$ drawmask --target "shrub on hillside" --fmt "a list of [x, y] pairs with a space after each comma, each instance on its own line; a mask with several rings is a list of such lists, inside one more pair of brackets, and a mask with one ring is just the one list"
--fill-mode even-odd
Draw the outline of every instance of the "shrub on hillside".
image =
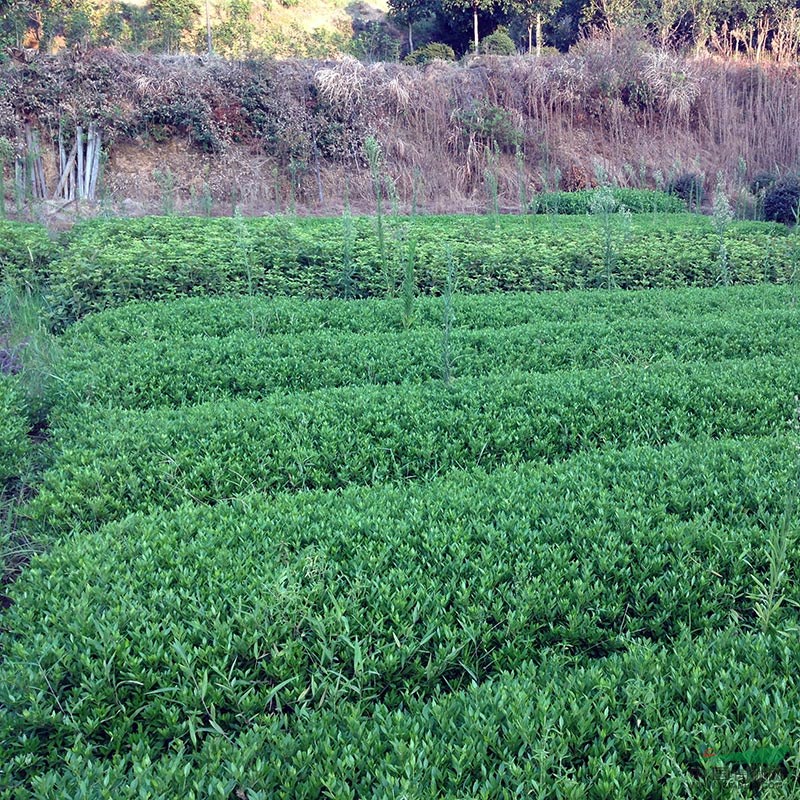
[[676, 195], [684, 200], [689, 210], [696, 210], [701, 206], [705, 195], [704, 186], [704, 179], [701, 174], [690, 172], [686, 172], [677, 176], [670, 181], [667, 187], [668, 193]]
[[489, 55], [499, 55], [506, 56], [516, 54], [516, 47], [508, 32], [506, 27], [500, 26], [491, 34], [482, 39], [480, 43], [480, 49], [482, 53]]
[[778, 181], [766, 191], [764, 199], [764, 212], [767, 220], [791, 224], [797, 223], [800, 210], [800, 176], [790, 175]]
[[776, 174], [769, 172], [762, 172], [755, 175], [750, 182], [750, 190], [753, 195], [757, 195], [773, 186], [777, 179]]
[[[660, 191], [628, 188], [611, 188], [611, 193], [618, 206], [623, 207], [633, 213], [678, 213], [686, 211], [686, 207], [680, 197]], [[592, 201], [598, 191], [597, 189], [584, 189], [570, 192], [545, 192], [535, 197], [530, 209], [533, 213], [586, 214], [590, 212]]]
[[473, 101], [468, 108], [454, 112], [453, 121], [457, 123], [466, 139], [475, 139], [480, 143], [490, 147], [495, 147], [508, 152], [512, 152], [521, 144], [523, 135], [511, 114], [505, 109], [482, 99], [478, 101]]
[[427, 64], [434, 60], [455, 61], [455, 53], [452, 47], [446, 44], [438, 42], [431, 42], [431, 43], [415, 49], [403, 59], [403, 64], [411, 66], [419, 66]]

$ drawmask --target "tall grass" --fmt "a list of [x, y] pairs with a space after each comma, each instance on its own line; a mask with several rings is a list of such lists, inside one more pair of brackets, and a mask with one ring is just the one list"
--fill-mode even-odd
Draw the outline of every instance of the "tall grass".
[[449, 386], [452, 382], [454, 369], [454, 357], [452, 341], [452, 333], [455, 322], [454, 306], [453, 304], [455, 291], [456, 275], [455, 259], [449, 250], [446, 255], [447, 261], [447, 267], [446, 280], [442, 296], [442, 330], [441, 351], [442, 379], [445, 385]]
[[718, 282], [728, 287], [731, 283], [731, 278], [726, 240], [726, 233], [734, 217], [733, 211], [725, 191], [723, 176], [719, 174], [717, 180], [713, 204], [713, 217], [718, 240]]
[[59, 387], [58, 370], [58, 343], [49, 330], [49, 308], [41, 292], [31, 287], [17, 287], [6, 283], [0, 286], [0, 346], [14, 361], [14, 370], [18, 377], [25, 395], [27, 410], [33, 424], [37, 425], [43, 423]]
[[375, 203], [375, 218], [379, 250], [379, 256], [383, 273], [387, 295], [392, 295], [393, 286], [389, 270], [386, 249], [386, 235], [385, 231], [383, 153], [376, 139], [372, 135], [365, 138], [364, 147], [368, 161]]

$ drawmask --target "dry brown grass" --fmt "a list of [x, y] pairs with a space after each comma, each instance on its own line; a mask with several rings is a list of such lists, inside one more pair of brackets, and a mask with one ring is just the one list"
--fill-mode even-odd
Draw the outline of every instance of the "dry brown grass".
[[[370, 209], [371, 188], [360, 143], [367, 134], [377, 137], [402, 208], [409, 208], [415, 182], [425, 184], [420, 203], [431, 210], [463, 210], [484, 208], [487, 152], [496, 145], [500, 148], [496, 169], [501, 207], [516, 208], [520, 179], [514, 152], [515, 136], [524, 155], [525, 181], [530, 188], [552, 187], [558, 175], [565, 189], [593, 183], [596, 164], [621, 185], [653, 185], [654, 173], [690, 169], [723, 175], [730, 186], [742, 178], [741, 161], [747, 164], [745, 178], [764, 170], [790, 171], [800, 166], [800, 69], [796, 66], [732, 63], [710, 58], [685, 60], [618, 36], [613, 45], [606, 40], [586, 40], [565, 56], [476, 58], [461, 66], [437, 61], [421, 69], [393, 64], [364, 65], [348, 57], [335, 62], [279, 62], [258, 66], [186, 58], [158, 59], [110, 53], [88, 56], [89, 63], [46, 62], [55, 77], [45, 88], [28, 86], [13, 67], [5, 67], [10, 101], [0, 106], [0, 135], [12, 136], [25, 118], [39, 124], [45, 138], [63, 114], [110, 113], [111, 98], [122, 132], [136, 126], [137, 117], [177, 102], [193, 111], [214, 134], [216, 151], [208, 155], [186, 144], [186, 133], [165, 126], [174, 141], [163, 144], [109, 130], [106, 141], [113, 141], [107, 181], [118, 197], [129, 197], [148, 205], [157, 201], [158, 189], [152, 171], [169, 168], [175, 174], [179, 203], [189, 206], [201, 187], [209, 186], [222, 211], [234, 200], [251, 209], [274, 210], [276, 193], [288, 197], [288, 160], [300, 165], [296, 192], [299, 209], [318, 214], [341, 206], [346, 192], [354, 206]], [[273, 104], [270, 148], [249, 130], [240, 91], [263, 73], [271, 88], [264, 96]], [[495, 112], [509, 131], [470, 128], [464, 121], [477, 106], [488, 119]], [[315, 142], [340, 131], [348, 144], [335, 156], [316, 158]]]

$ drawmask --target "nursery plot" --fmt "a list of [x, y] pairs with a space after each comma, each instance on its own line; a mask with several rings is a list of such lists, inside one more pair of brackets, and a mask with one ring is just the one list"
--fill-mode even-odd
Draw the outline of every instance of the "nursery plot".
[[[122, 307], [94, 314], [67, 330], [63, 341], [74, 350], [99, 344], [133, 343], [151, 339], [173, 341], [196, 337], [225, 337], [235, 334], [264, 336], [268, 335], [331, 332], [373, 334], [401, 332], [407, 328], [442, 331], [442, 298], [420, 296], [413, 301], [411, 319], [406, 322], [401, 299], [363, 300], [348, 302], [280, 297], [243, 296], [239, 297], [188, 298], [158, 302], [131, 302]], [[689, 323], [713, 319], [720, 323], [760, 315], [795, 320], [793, 300], [797, 293], [792, 286], [762, 285], [708, 289], [651, 290], [644, 292], [575, 291], [567, 293], [527, 293], [513, 292], [482, 295], [459, 295], [454, 299], [455, 329], [477, 329], [570, 322], [601, 324], [681, 321]], [[764, 326], [760, 321], [756, 326], [759, 332]]]
[[[704, 797], [727, 800], [730, 790], [708, 773], [701, 753], [787, 746], [791, 760], [800, 737], [799, 656], [792, 637], [798, 623], [798, 550], [791, 539], [797, 512], [797, 398], [800, 381], [799, 329], [793, 287], [761, 285], [711, 289], [455, 296], [453, 327], [444, 327], [441, 297], [350, 301], [289, 298], [194, 298], [130, 305], [88, 317], [61, 336], [60, 395], [52, 414], [50, 464], [24, 513], [45, 548], [7, 591], [14, 604], [4, 613], [0, 677], [0, 797], [27, 797], [414, 798]], [[455, 365], [445, 381], [444, 356]], [[776, 797], [794, 796], [785, 782]]]
[[[37, 752], [39, 770], [58, 766], [59, 750], [79, 738], [98, 759], [132, 751], [153, 760], [164, 754], [165, 742], [181, 741], [192, 750], [198, 739], [237, 735], [281, 712], [293, 720], [303, 708], [336, 710], [338, 702], [368, 704], [377, 701], [402, 715], [408, 704], [461, 690], [556, 652], [570, 656], [561, 666], [567, 681], [571, 668], [654, 644], [687, 647], [696, 636], [703, 662], [702, 638], [737, 627], [742, 636], [758, 624], [748, 595], [768, 568], [763, 540], [781, 524], [785, 489], [796, 473], [795, 457], [787, 437], [708, 441], [579, 454], [556, 465], [529, 464], [488, 473], [473, 468], [424, 484], [283, 495], [273, 500], [253, 494], [214, 508], [187, 505], [174, 511], [132, 517], [56, 545], [19, 583], [9, 623], [14, 631], [0, 669], [0, 693], [9, 734], [26, 731], [30, 739], [11, 747], [13, 753]], [[639, 712], [654, 729], [666, 724], [675, 702], [662, 686]], [[795, 586], [788, 587], [787, 600], [800, 599]], [[786, 569], [798, 567], [793, 550]]]
[[[416, 290], [423, 294], [440, 294], [450, 271], [455, 271], [460, 292], [535, 291], [602, 287], [639, 288], [717, 285], [720, 281], [720, 237], [711, 220], [692, 214], [644, 215], [626, 221], [614, 220], [611, 231], [596, 217], [567, 216], [554, 219], [506, 216], [492, 220], [469, 217], [400, 217], [387, 221], [382, 244], [373, 219], [202, 219], [166, 217], [129, 220], [92, 220], [76, 226], [67, 241], [64, 254], [50, 265], [48, 294], [56, 320], [63, 323], [134, 299], [157, 300], [190, 295], [248, 294], [287, 295], [315, 298], [385, 297], [399, 291], [408, 263], [412, 263]], [[733, 223], [725, 233], [726, 274], [732, 283], [787, 282], [795, 271], [796, 247], [783, 226], [775, 223]]]
[[478, 464], [486, 467], [526, 460], [556, 460], [582, 449], [647, 442], [655, 444], [702, 435], [720, 437], [782, 433], [792, 429], [796, 405], [794, 391], [800, 381], [800, 358], [769, 357], [760, 359], [614, 368], [545, 374], [494, 373], [484, 378], [394, 386], [362, 386], [274, 396], [263, 401], [237, 400], [180, 408], [134, 411], [82, 406], [64, 415], [54, 434], [56, 465], [44, 475], [41, 492], [30, 508], [35, 520], [62, 532], [76, 525], [91, 526], [158, 505], [172, 508], [186, 501], [211, 503], [250, 491], [273, 492], [314, 488], [335, 489], [353, 483], [427, 479], [453, 468]]
[[[222, 337], [195, 336], [169, 339], [146, 339], [115, 345], [89, 335], [72, 338], [70, 353], [62, 362], [62, 401], [67, 407], [78, 398], [102, 405], [131, 408], [190, 404], [243, 397], [259, 400], [274, 392], [303, 391], [363, 384], [395, 384], [433, 380], [442, 376], [442, 331], [417, 328], [401, 332], [361, 333], [328, 332], [264, 335], [241, 331]], [[545, 372], [668, 361], [705, 361], [800, 353], [800, 328], [793, 312], [747, 309], [723, 319], [710, 316], [663, 320], [629, 318], [516, 325], [502, 328], [456, 329], [448, 342], [454, 371], [462, 377], [476, 377], [493, 372]]]

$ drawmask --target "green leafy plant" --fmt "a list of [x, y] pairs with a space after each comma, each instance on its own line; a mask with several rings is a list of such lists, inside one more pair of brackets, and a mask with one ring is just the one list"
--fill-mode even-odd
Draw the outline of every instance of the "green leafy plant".
[[492, 104], [485, 100], [472, 102], [468, 108], [456, 110], [453, 115], [453, 120], [460, 128], [464, 137], [468, 139], [473, 138], [479, 143], [488, 147], [496, 147], [503, 151], [514, 152], [522, 141], [522, 135], [511, 115], [506, 109]]
[[506, 56], [515, 55], [517, 51], [516, 46], [510, 36], [508, 30], [505, 26], [498, 26], [493, 33], [483, 38], [480, 42], [480, 51], [487, 55], [493, 55]]
[[[54, 252], [44, 229], [32, 228], [44, 248], [41, 261], [35, 251], [29, 274], [47, 273], [47, 297], [57, 323], [62, 325], [90, 313], [136, 299], [160, 300], [190, 294], [240, 294], [249, 290], [248, 274], [237, 257], [237, 235], [234, 220], [166, 217], [129, 220], [97, 219], [74, 226], [55, 260], [39, 265]], [[416, 282], [419, 294], [438, 293], [446, 277], [444, 254], [449, 247], [458, 268], [460, 292], [555, 290], [599, 285], [605, 279], [604, 219], [560, 216], [557, 224], [504, 214], [474, 237], [474, 218], [423, 216], [408, 221], [409, 236], [414, 236], [417, 255]], [[622, 288], [713, 286], [719, 277], [718, 239], [712, 219], [683, 215], [614, 217], [623, 235], [615, 237], [614, 282]], [[294, 219], [290, 223], [275, 216], [242, 220], [251, 237], [253, 291], [260, 294], [328, 298], [338, 296], [345, 248], [342, 219]], [[770, 253], [770, 280], [787, 282], [792, 272], [792, 244], [785, 228], [775, 223], [731, 223], [725, 237], [731, 273], [742, 284], [764, 280], [763, 259]], [[358, 276], [358, 297], [384, 297], [402, 276], [394, 253], [388, 253], [386, 219], [379, 228], [374, 219], [353, 219], [352, 273]], [[20, 248], [12, 247], [13, 270], [22, 269]]]
[[455, 52], [449, 45], [438, 42], [432, 42], [414, 50], [403, 59], [403, 64], [411, 66], [422, 66], [436, 60], [451, 61], [455, 61]]

